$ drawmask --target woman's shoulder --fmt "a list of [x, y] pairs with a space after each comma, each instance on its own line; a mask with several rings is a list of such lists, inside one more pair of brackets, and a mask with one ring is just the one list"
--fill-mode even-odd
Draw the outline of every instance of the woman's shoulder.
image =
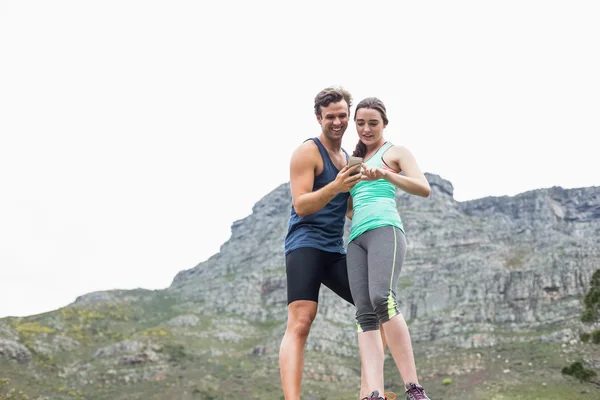
[[411, 156], [411, 154], [407, 147], [403, 145], [396, 145], [392, 144], [385, 152], [382, 157], [384, 165], [388, 167], [392, 171], [399, 173], [402, 171], [401, 164], [402, 161]]
[[385, 153], [386, 157], [388, 155], [393, 157], [402, 155], [410, 152], [407, 147], [401, 144], [394, 144], [390, 142], [387, 143], [388, 147]]

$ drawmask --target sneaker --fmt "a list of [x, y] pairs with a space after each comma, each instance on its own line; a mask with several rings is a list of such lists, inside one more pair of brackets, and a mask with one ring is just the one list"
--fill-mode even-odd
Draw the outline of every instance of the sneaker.
[[369, 396], [362, 399], [360, 400], [387, 400], [383, 397], [381, 397], [380, 398], [379, 393], [376, 389], [376, 391], [373, 391]]
[[420, 385], [408, 382], [407, 384], [406, 382], [406, 400], [430, 400], [428, 396], [426, 395], [424, 390], [422, 386]]

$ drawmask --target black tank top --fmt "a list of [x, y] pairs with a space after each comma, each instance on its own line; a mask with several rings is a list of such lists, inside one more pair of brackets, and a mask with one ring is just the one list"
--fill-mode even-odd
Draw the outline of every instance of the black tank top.
[[[298, 216], [292, 204], [288, 230], [285, 240], [284, 250], [286, 255], [293, 250], [304, 247], [316, 248], [325, 251], [345, 254], [343, 237], [346, 211], [349, 193], [339, 193], [323, 208], [315, 213], [302, 217]], [[327, 151], [318, 138], [312, 138], [318, 147], [323, 161], [323, 172], [314, 178], [313, 192], [334, 181], [339, 171], [331, 159]], [[343, 148], [342, 150], [348, 159], [348, 154]]]

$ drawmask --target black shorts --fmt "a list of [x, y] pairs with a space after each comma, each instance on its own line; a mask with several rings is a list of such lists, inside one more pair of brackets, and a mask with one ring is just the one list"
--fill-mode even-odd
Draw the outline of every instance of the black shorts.
[[286, 256], [286, 268], [288, 305], [292, 302], [298, 300], [311, 300], [317, 302], [319, 297], [320, 285], [323, 284], [349, 303], [354, 305], [350, 289], [345, 254], [336, 253], [323, 251], [315, 248], [300, 248], [289, 252]]

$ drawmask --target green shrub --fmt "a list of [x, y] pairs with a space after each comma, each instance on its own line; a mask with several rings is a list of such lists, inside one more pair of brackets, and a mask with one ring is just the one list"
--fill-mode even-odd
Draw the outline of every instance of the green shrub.
[[561, 372], [565, 375], [573, 376], [581, 382], [589, 382], [591, 378], [597, 375], [593, 370], [588, 369], [584, 368], [583, 364], [580, 362], [574, 362], [568, 367], [564, 367]]
[[596, 330], [591, 333], [591, 337], [592, 343], [596, 344], [600, 344], [600, 329], [598, 330]]
[[584, 310], [581, 316], [581, 321], [587, 323], [589, 323], [594, 322], [595, 318], [595, 316], [594, 312], [590, 309], [585, 309], [587, 310]]
[[590, 283], [590, 287], [588, 292], [584, 298], [584, 302], [585, 308], [581, 318], [582, 322], [594, 322], [600, 318], [600, 268], [593, 273]]
[[168, 361], [173, 362], [180, 362], [185, 359], [187, 355], [185, 351], [184, 346], [179, 344], [166, 344], [162, 351], [168, 355]]
[[589, 333], [581, 333], [580, 336], [580, 340], [585, 343], [587, 343], [589, 340], [591, 336], [591, 334]]

